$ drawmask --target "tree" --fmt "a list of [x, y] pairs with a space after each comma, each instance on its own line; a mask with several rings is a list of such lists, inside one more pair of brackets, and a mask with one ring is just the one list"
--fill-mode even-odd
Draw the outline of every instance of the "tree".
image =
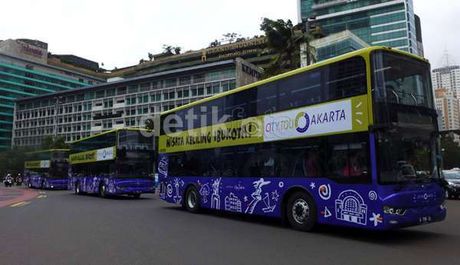
[[182, 48], [180, 46], [176, 46], [168, 45], [164, 44], [163, 47], [163, 54], [168, 55], [172, 55], [176, 54], [177, 55], [181, 53]]
[[153, 61], [154, 59], [154, 55], [152, 53], [148, 53], [148, 55], [149, 61]]
[[175, 46], [177, 47], [173, 47], [174, 49], [174, 53], [177, 55], [181, 53], [181, 47]]
[[[267, 39], [267, 46], [277, 54], [269, 66], [265, 70], [266, 77], [272, 76], [278, 74], [292, 70], [300, 67], [300, 60], [301, 54], [300, 49], [301, 45], [307, 43], [306, 47], [307, 58], [313, 59], [315, 51], [313, 47], [309, 44], [312, 38], [306, 30], [302, 30], [305, 26], [301, 24], [294, 26], [290, 20], [284, 21], [283, 19], [273, 20], [266, 18], [264, 18], [260, 28], [264, 32]], [[314, 60], [309, 60], [308, 64]]]
[[241, 35], [237, 33], [225, 33], [227, 34], [223, 34], [223, 37], [222, 42], [233, 43], [236, 39], [241, 38]]
[[20, 149], [13, 149], [2, 152], [0, 152], [0, 176], [2, 177], [9, 173], [15, 174], [23, 171], [23, 169], [25, 158], [25, 154], [27, 151], [31, 151], [32, 150]]
[[446, 169], [450, 169], [456, 167], [460, 167], [460, 148], [458, 144], [459, 143], [454, 142], [454, 139], [452, 135], [446, 135], [441, 138], [441, 147], [443, 159], [444, 168]]
[[170, 45], [168, 45], [164, 44], [163, 47], [163, 54], [169, 55], [173, 55], [173, 51], [172, 53], [173, 47]]
[[43, 139], [41, 148], [42, 150], [55, 149], [65, 149], [69, 148], [68, 144], [65, 143], [65, 141], [64, 137], [59, 137], [47, 136]]
[[220, 43], [217, 39], [215, 40], [209, 44], [209, 47], [216, 47], [220, 45], [221, 45], [221, 41]]

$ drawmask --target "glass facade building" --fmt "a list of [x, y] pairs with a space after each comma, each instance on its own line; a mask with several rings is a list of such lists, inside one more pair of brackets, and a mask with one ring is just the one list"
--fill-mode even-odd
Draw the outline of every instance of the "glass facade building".
[[262, 73], [259, 68], [241, 59], [234, 59], [166, 71], [88, 87], [18, 100], [15, 108], [13, 142], [14, 146], [29, 147], [40, 146], [45, 136], [57, 136], [64, 137], [67, 142], [73, 141], [109, 130], [127, 127], [144, 127], [143, 118], [152, 117], [164, 111], [247, 84], [257, 81]]
[[0, 53], [0, 151], [5, 150], [10, 148], [12, 140], [13, 122], [15, 100], [22, 98], [68, 90], [82, 87], [103, 82], [104, 80], [52, 66], [31, 61]]
[[352, 1], [348, 0], [299, 0], [300, 14], [301, 19], [308, 19], [319, 27], [325, 36], [343, 31], [348, 30], [370, 45], [375, 46], [388, 46], [423, 56], [423, 47], [421, 39], [421, 32], [417, 32], [420, 27], [420, 21], [414, 13], [413, 4], [413, 0], [356, 0]]
[[316, 60], [320, 61], [335, 57], [335, 56], [358, 50], [370, 46], [355, 35], [350, 31], [346, 30], [341, 32], [332, 34], [326, 37], [320, 39], [316, 39], [311, 42], [311, 45], [315, 47], [316, 55]]

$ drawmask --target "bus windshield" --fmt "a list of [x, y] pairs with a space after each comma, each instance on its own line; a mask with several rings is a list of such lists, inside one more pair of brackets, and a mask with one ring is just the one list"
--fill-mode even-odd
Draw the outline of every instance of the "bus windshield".
[[56, 151], [51, 153], [51, 166], [49, 170], [49, 176], [52, 178], [67, 178], [68, 174], [69, 165], [68, 162], [68, 153], [64, 151]]
[[117, 173], [117, 177], [122, 178], [148, 178], [152, 177], [153, 170], [154, 166], [153, 159], [154, 159], [152, 151], [129, 151], [122, 150], [118, 152], [120, 153], [116, 163]]
[[434, 104], [430, 81], [430, 69], [428, 63], [393, 53], [382, 51], [373, 53], [374, 78], [375, 86], [373, 90], [373, 95], [376, 102], [391, 104], [396, 104], [414, 106], [420, 106], [432, 109]]
[[119, 154], [116, 163], [117, 177], [122, 178], [149, 178], [152, 176], [154, 164], [152, 162], [154, 158], [153, 155], [154, 146], [153, 137], [147, 134], [149, 132], [124, 130], [119, 132], [118, 154]]
[[405, 182], [419, 180], [425, 180], [439, 177], [437, 156], [438, 152], [438, 142], [436, 118], [436, 113], [433, 106], [433, 97], [429, 76], [429, 64], [409, 57], [383, 51], [373, 53], [373, 79], [374, 83], [373, 92], [375, 125], [377, 129], [376, 133], [378, 164], [380, 176], [380, 183], [384, 184]]

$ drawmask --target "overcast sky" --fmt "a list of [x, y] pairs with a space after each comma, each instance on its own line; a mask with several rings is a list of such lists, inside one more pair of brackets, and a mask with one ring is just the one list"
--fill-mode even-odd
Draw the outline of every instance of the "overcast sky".
[[[163, 44], [183, 47], [183, 51], [194, 50], [207, 47], [213, 40], [221, 38], [224, 33], [235, 32], [247, 37], [261, 34], [259, 28], [262, 18], [298, 20], [297, 0], [233, 0], [229, 1], [217, 0], [67, 0], [49, 0], [45, 1], [33, 0], [3, 1], [0, 19], [0, 39], [20, 38], [38, 39], [49, 43], [49, 51], [56, 54], [74, 54], [104, 64], [106, 69], [137, 64], [141, 58], [147, 58], [147, 53], [161, 53]], [[450, 54], [450, 60], [460, 64], [460, 0], [414, 0], [415, 12], [421, 16], [426, 57], [437, 67], [444, 64], [442, 58], [446, 48]]]

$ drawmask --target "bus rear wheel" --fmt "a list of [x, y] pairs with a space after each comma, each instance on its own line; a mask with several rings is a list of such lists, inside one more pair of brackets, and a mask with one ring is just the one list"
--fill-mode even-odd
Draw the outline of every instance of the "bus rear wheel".
[[297, 230], [306, 231], [311, 231], [316, 224], [317, 219], [316, 212], [316, 206], [312, 198], [305, 192], [296, 191], [288, 199], [286, 207], [285, 206], [287, 219], [291, 227]]
[[80, 184], [78, 181], [75, 185], [75, 194], [78, 195], [82, 194]]
[[201, 208], [200, 203], [200, 196], [197, 190], [194, 186], [190, 186], [187, 190], [185, 194], [185, 198], [184, 203], [185, 209], [186, 209], [190, 212], [195, 213], [199, 212], [200, 208]]
[[103, 185], [100, 185], [99, 190], [99, 195], [101, 198], [105, 198], [107, 196], [106, 192], [106, 188], [105, 184], [101, 184]]

